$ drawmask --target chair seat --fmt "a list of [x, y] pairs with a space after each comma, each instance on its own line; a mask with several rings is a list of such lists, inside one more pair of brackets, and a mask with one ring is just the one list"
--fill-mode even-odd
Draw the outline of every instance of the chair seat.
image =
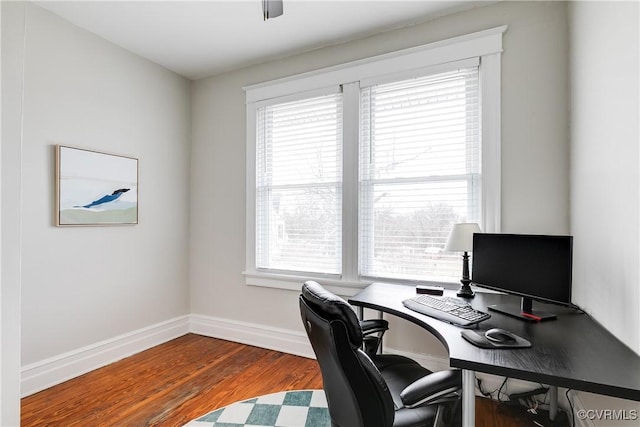
[[413, 360], [403, 356], [392, 354], [383, 354], [381, 355], [376, 355], [371, 359], [380, 372], [386, 383], [392, 397], [395, 409], [404, 407], [400, 398], [400, 394], [408, 385], [421, 378], [432, 373]]
[[436, 407], [432, 406], [427, 406], [409, 409], [405, 409], [400, 398], [400, 394], [408, 385], [432, 372], [423, 367], [413, 360], [403, 356], [390, 354], [375, 355], [372, 360], [379, 370], [387, 385], [394, 403], [395, 410], [395, 415], [393, 427], [421, 427], [432, 424], [436, 414]]
[[395, 411], [395, 417], [393, 423], [393, 427], [421, 427], [430, 426], [434, 423], [437, 411], [436, 407], [432, 405], [409, 409], [405, 408]]

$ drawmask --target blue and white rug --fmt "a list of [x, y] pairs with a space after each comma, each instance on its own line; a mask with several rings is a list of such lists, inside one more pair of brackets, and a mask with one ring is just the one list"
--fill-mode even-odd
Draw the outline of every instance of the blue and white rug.
[[183, 427], [330, 427], [331, 424], [325, 395], [323, 390], [300, 390], [275, 393], [235, 403], [212, 412], [188, 423]]

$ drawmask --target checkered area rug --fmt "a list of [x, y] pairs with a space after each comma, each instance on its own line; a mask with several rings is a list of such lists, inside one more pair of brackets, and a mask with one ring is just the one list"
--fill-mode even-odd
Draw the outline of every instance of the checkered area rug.
[[323, 390], [301, 390], [275, 393], [235, 403], [226, 407], [219, 409], [188, 423], [183, 427], [330, 427], [331, 424], [325, 395]]

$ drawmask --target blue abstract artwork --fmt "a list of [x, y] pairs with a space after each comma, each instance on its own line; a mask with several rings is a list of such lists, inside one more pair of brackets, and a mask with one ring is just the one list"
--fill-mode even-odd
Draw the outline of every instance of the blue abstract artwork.
[[56, 148], [56, 226], [75, 225], [103, 225], [138, 224], [138, 159], [59, 145]]

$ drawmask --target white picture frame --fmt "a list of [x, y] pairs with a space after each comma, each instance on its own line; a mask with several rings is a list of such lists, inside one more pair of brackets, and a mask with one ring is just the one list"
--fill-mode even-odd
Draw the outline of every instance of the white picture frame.
[[57, 226], [132, 225], [138, 223], [138, 159], [124, 156], [60, 145], [56, 145], [56, 173], [55, 222]]

